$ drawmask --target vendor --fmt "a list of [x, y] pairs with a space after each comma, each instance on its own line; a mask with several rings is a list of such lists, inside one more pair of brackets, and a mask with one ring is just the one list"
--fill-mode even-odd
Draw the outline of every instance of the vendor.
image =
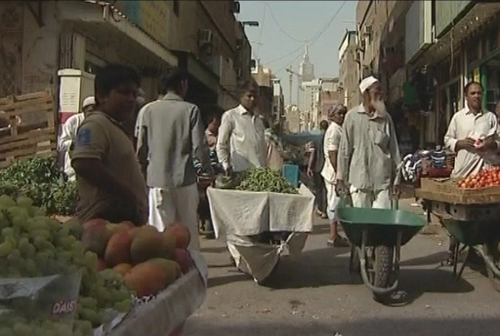
[[83, 121], [79, 129], [70, 154], [72, 166], [76, 172], [79, 198], [77, 213], [78, 218], [82, 223], [95, 218], [100, 218], [113, 222], [130, 221], [137, 225], [144, 225], [147, 221], [147, 191], [143, 176], [131, 141], [121, 123], [133, 113], [136, 108], [136, 100], [140, 79], [139, 75], [131, 68], [119, 65], [108, 65], [96, 74], [95, 81], [95, 94], [96, 102], [95, 111], [89, 113]]
[[456, 153], [455, 165], [451, 175], [453, 177], [466, 177], [470, 175], [479, 173], [484, 167], [491, 164], [488, 158], [491, 154], [497, 150], [497, 142], [498, 138], [497, 133], [498, 122], [494, 113], [487, 111], [483, 111], [481, 107], [482, 91], [482, 85], [476, 82], [470, 82], [465, 86], [464, 93], [468, 106], [454, 114], [448, 128], [444, 141], [447, 148]]
[[229, 176], [233, 172], [242, 172], [251, 168], [266, 166], [266, 156], [265, 127], [261, 118], [256, 115], [255, 111], [258, 101], [258, 87], [252, 82], [248, 81], [240, 87], [240, 105], [223, 113], [217, 145], [217, 154], [225, 172]]
[[[456, 153], [455, 164], [450, 177], [460, 178], [464, 178], [480, 172], [483, 168], [494, 164], [493, 159], [498, 148], [498, 136], [497, 132], [498, 122], [496, 115], [491, 112], [483, 110], [481, 106], [483, 89], [480, 83], [474, 82], [470, 82], [465, 86], [464, 90], [467, 106], [453, 115], [444, 139], [445, 144], [447, 148]], [[453, 237], [450, 237], [450, 242], [448, 263], [452, 263], [453, 259], [453, 255], [457, 242]]]

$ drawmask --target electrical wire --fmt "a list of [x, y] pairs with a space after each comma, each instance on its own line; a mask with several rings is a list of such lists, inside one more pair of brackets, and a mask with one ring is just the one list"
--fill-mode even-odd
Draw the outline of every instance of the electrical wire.
[[278, 21], [275, 16], [269, 3], [267, 1], [266, 3], [267, 8], [268, 6], [269, 12], [269, 13], [274, 22], [280, 31], [289, 38], [294, 41], [304, 43], [308, 41], [306, 40], [300, 40], [294, 37], [290, 34], [284, 29], [282, 27], [278, 22]]
[[341, 5], [337, 10], [330, 20], [315, 34], [314, 33], [313, 37], [307, 40], [297, 48], [287, 53], [282, 56], [272, 60], [268, 62], [266, 62], [266, 65], [269, 65], [275, 63], [293, 55], [298, 51], [303, 49], [303, 48], [306, 44], [306, 43], [310, 46], [311, 46], [325, 33], [344, 7], [346, 5], [347, 1], [344, 0]]
[[265, 23], [267, 8], [267, 2], [264, 6], [263, 12], [263, 16], [261, 22], [259, 35], [258, 40], [258, 46], [256, 49], [255, 53], [257, 60], [259, 57], [260, 49], [262, 45], [262, 39], [263, 31]]

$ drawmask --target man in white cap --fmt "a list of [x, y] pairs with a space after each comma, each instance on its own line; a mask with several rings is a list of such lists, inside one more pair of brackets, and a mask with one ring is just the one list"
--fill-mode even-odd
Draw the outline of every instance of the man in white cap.
[[362, 104], [350, 110], [347, 114], [344, 123], [338, 156], [337, 191], [350, 193], [354, 207], [375, 208], [390, 208], [393, 189], [399, 163], [401, 159], [394, 125], [391, 116], [387, 113], [383, 98], [383, 91], [379, 82], [374, 76], [370, 76], [361, 81], [359, 87], [362, 94]]
[[68, 179], [72, 181], [76, 180], [76, 176], [74, 171], [71, 165], [71, 160], [69, 156], [69, 151], [73, 142], [76, 137], [77, 131], [84, 119], [86, 115], [94, 110], [95, 104], [95, 100], [94, 96], [90, 96], [85, 98], [82, 105], [82, 113], [77, 113], [68, 118], [62, 127], [62, 131], [58, 141], [58, 146], [59, 150], [65, 152], [64, 167], [64, 172], [68, 177]]

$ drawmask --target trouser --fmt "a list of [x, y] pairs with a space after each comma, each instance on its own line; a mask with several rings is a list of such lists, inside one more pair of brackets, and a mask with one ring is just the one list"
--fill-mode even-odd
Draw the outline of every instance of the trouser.
[[389, 188], [382, 190], [375, 191], [367, 190], [360, 190], [352, 186], [351, 185], [350, 190], [353, 207], [368, 208], [391, 209], [391, 203], [390, 190]]
[[325, 213], [327, 212], [327, 191], [325, 186], [325, 182], [323, 178], [320, 173], [314, 172], [313, 177], [313, 181], [315, 192], [315, 201], [318, 211]]
[[196, 183], [189, 186], [169, 189], [161, 188], [150, 188], [149, 193], [149, 218], [150, 224], [156, 227], [159, 231], [163, 231], [167, 226], [177, 220], [189, 229], [191, 237], [190, 243], [188, 247], [191, 250], [200, 250], [199, 236], [197, 227], [198, 217], [197, 211], [199, 202], [199, 196]]
[[327, 194], [327, 208], [326, 215], [327, 213], [329, 219], [332, 220], [336, 219], [335, 214], [339, 199], [339, 198], [336, 192], [335, 184], [331, 183], [327, 181], [323, 181], [326, 188]]

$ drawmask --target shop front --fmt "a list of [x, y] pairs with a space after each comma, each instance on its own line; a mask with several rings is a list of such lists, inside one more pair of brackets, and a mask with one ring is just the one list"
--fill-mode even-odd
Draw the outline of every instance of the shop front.
[[176, 51], [179, 62], [179, 67], [189, 73], [189, 88], [186, 100], [198, 106], [205, 121], [207, 117], [213, 114], [222, 114], [222, 109], [218, 106], [219, 86], [219, 79], [208, 66], [204, 64], [194, 57], [194, 55], [188, 52]]
[[480, 82], [484, 89], [482, 106], [489, 111], [494, 111], [497, 103], [500, 99], [500, 26], [495, 19], [494, 23], [485, 28], [478, 33], [476, 38], [472, 39], [467, 46], [468, 74], [469, 80]]

